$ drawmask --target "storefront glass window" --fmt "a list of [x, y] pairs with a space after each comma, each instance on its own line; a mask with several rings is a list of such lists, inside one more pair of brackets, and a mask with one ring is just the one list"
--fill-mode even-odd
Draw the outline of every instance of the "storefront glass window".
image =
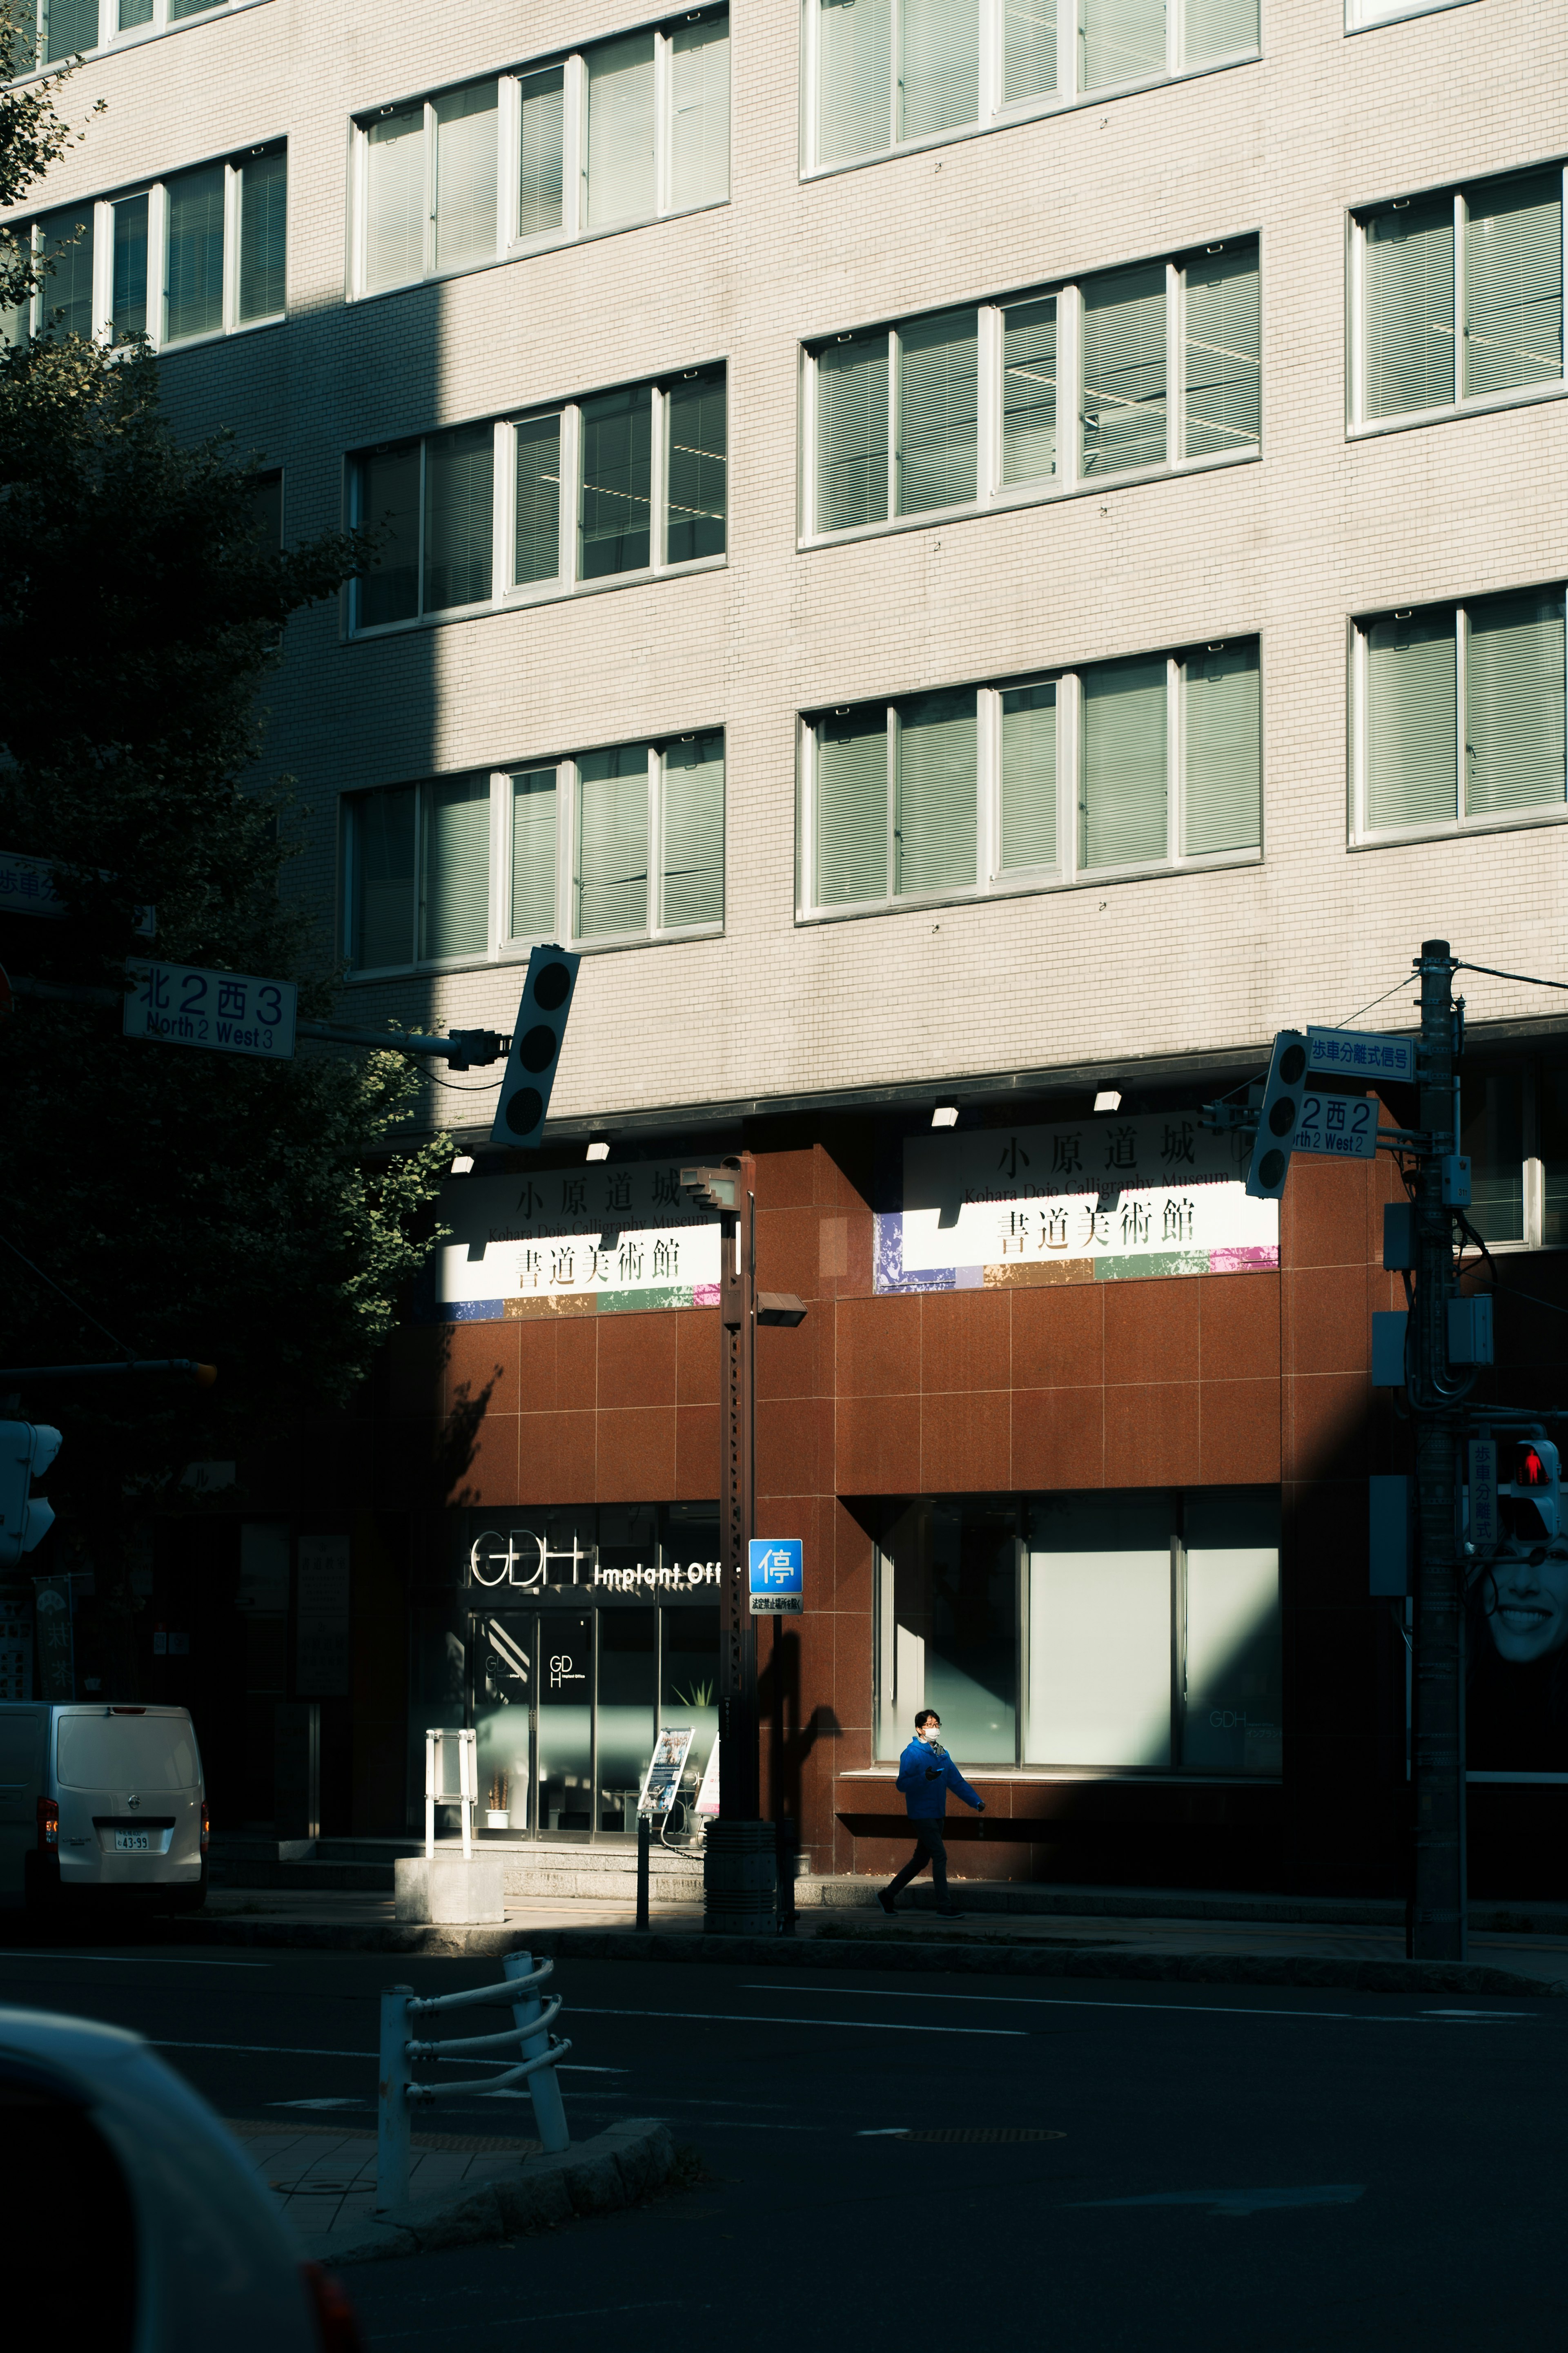
[[1279, 1594], [1279, 1500], [1271, 1490], [1205, 1490], [1186, 1497], [1184, 1510], [1185, 1688], [1181, 1733], [1183, 1766], [1203, 1772], [1277, 1774], [1280, 1771], [1282, 1697]]
[[694, 1805], [718, 1732], [717, 1689], [720, 1662], [720, 1612], [716, 1603], [668, 1609], [662, 1611], [662, 1653], [659, 1700], [659, 1721], [669, 1725], [692, 1725], [694, 1736], [681, 1792], [685, 1829], [691, 1829]]
[[594, 1621], [588, 1615], [552, 1613], [541, 1620], [538, 1726], [537, 1820], [540, 1831], [586, 1831], [591, 1830]]
[[537, 1621], [530, 1616], [511, 1613], [481, 1616], [473, 1620], [476, 1744], [480, 1828], [514, 1832], [529, 1828], [530, 1754], [532, 1703], [536, 1683]]
[[1462, 1150], [1471, 1157], [1472, 1205], [1468, 1212], [1470, 1222], [1487, 1242], [1523, 1240], [1523, 1071], [1517, 1068], [1467, 1073], [1462, 1083]]
[[1029, 1516], [1030, 1700], [1026, 1753], [1030, 1761], [1166, 1768], [1172, 1761], [1171, 1517], [1166, 1496], [1110, 1493], [1055, 1497], [1031, 1506]]
[[635, 1830], [637, 1795], [655, 1736], [654, 1715], [658, 1612], [652, 1607], [599, 1610], [596, 1700], [599, 1830], [604, 1832]]
[[893, 1671], [889, 1717], [906, 1741], [912, 1734], [913, 1714], [921, 1706], [934, 1707], [942, 1717], [944, 1744], [955, 1757], [977, 1762], [1015, 1761], [1016, 1750], [1017, 1625], [1017, 1513], [1011, 1501], [919, 1499], [897, 1514], [884, 1544], [885, 1659]]

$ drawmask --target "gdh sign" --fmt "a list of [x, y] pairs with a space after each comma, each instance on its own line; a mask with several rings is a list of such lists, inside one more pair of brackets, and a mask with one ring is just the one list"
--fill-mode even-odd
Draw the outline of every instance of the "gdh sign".
[[[703, 1586], [716, 1587], [721, 1583], [719, 1561], [660, 1561], [613, 1566], [600, 1563], [574, 1539], [569, 1547], [551, 1547], [546, 1535], [525, 1527], [506, 1532], [482, 1531], [470, 1546], [469, 1567], [473, 1583], [482, 1588], [537, 1590], [550, 1584], [581, 1586], [622, 1593], [647, 1590], [686, 1592]], [[570, 1573], [550, 1571], [552, 1564], [570, 1564]]]

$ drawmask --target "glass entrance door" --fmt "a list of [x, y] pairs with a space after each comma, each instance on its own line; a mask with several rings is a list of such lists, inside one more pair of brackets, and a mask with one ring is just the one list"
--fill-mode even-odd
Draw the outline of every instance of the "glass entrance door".
[[476, 1615], [472, 1621], [474, 1699], [479, 1798], [478, 1828], [493, 1833], [516, 1835], [530, 1829], [531, 1758], [534, 1692], [537, 1684], [538, 1620], [531, 1612]]
[[539, 1620], [540, 1641], [536, 1822], [540, 1834], [564, 1833], [587, 1837], [593, 1830], [593, 1758], [594, 1621], [592, 1616], [550, 1612]]

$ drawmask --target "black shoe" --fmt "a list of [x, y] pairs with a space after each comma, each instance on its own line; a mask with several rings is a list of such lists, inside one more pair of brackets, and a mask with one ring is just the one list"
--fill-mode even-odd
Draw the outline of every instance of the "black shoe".
[[891, 1917], [895, 1915], [895, 1901], [890, 1892], [885, 1889], [878, 1892], [878, 1901], [888, 1916]]
[[949, 1919], [957, 1919], [965, 1916], [961, 1907], [950, 1905], [937, 1907], [939, 1916]]

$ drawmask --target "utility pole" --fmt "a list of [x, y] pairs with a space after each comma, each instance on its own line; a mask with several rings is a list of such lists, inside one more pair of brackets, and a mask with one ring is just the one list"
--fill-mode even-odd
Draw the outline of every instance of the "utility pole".
[[1445, 1176], [1459, 1148], [1454, 1054], [1453, 961], [1447, 940], [1427, 940], [1418, 960], [1421, 1002], [1418, 1123], [1429, 1144], [1418, 1159], [1415, 1210], [1416, 1274], [1410, 1387], [1415, 1421], [1417, 1528], [1413, 1688], [1412, 1787], [1415, 1808], [1415, 1894], [1412, 1952], [1415, 1958], [1464, 1960], [1467, 1947], [1464, 1599], [1457, 1452], [1460, 1441], [1458, 1397], [1448, 1377], [1447, 1313], [1453, 1294], [1452, 1215]]
[[734, 1212], [722, 1219], [721, 1300], [722, 1451], [721, 1512], [723, 1578], [719, 1689], [720, 1819], [753, 1823], [760, 1814], [755, 1623], [749, 1607], [749, 1550], [755, 1529], [754, 1464], [755, 1293], [754, 1159], [743, 1152], [738, 1161]]

